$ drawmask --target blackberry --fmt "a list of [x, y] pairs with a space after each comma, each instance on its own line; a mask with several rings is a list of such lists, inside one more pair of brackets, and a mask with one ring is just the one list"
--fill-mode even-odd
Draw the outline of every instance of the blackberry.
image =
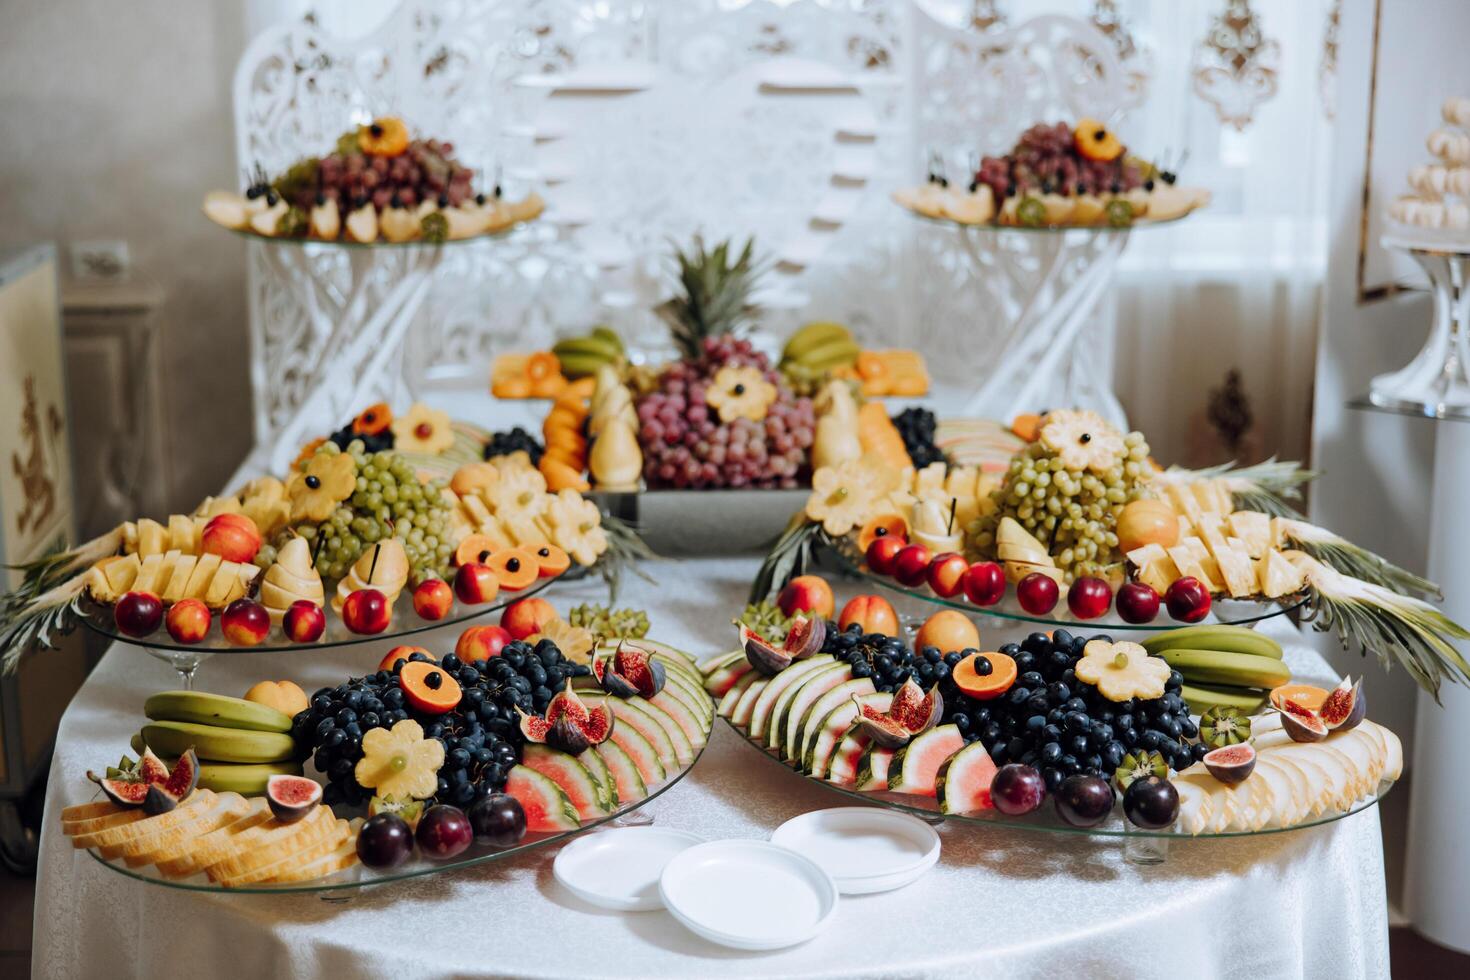
[[366, 453], [374, 453], [393, 449], [394, 437], [391, 427], [374, 434], [354, 433], [351, 421], [348, 424], [330, 434], [327, 439], [345, 452], [349, 444], [355, 440], [360, 441]]
[[892, 420], [902, 438], [911, 461], [917, 470], [936, 462], [949, 463], [949, 458], [935, 445], [936, 417], [932, 411], [916, 407], [911, 407], [894, 416]]
[[483, 450], [483, 458], [487, 460], [499, 456], [508, 455], [514, 452], [523, 451], [527, 453], [533, 466], [538, 466], [545, 448], [534, 436], [518, 426], [507, 432], [494, 432]]

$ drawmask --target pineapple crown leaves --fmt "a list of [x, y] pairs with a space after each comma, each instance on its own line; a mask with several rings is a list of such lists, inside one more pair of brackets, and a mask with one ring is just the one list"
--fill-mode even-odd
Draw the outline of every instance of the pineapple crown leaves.
[[684, 359], [695, 360], [701, 355], [703, 339], [728, 333], [737, 334], [746, 329], [759, 313], [759, 307], [750, 300], [755, 282], [766, 269], [766, 263], [757, 261], [754, 254], [754, 239], [748, 239], [737, 253], [732, 239], [707, 248], [701, 236], [696, 236], [688, 252], [673, 245], [681, 293], [657, 306], [655, 311], [669, 326], [674, 340]]
[[655, 583], [654, 579], [637, 566], [639, 561], [655, 560], [659, 557], [638, 534], [634, 526], [619, 518], [604, 512], [600, 521], [608, 542], [608, 549], [598, 560], [594, 566], [599, 572], [609, 590], [609, 602], [616, 603], [622, 581], [622, 573], [626, 568], [649, 583]]

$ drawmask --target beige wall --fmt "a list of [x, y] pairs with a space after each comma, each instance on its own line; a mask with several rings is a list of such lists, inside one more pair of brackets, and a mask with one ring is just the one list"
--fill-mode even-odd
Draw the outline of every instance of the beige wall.
[[50, 239], [63, 250], [70, 240], [126, 238], [136, 266], [166, 288], [160, 377], [137, 378], [136, 384], [156, 386], [170, 430], [164, 444], [174, 451], [168, 498], [175, 506], [189, 506], [224, 482], [251, 445], [243, 245], [206, 221], [197, 208], [210, 187], [233, 186], [233, 130], [230, 114], [230, 77], [243, 45], [243, 0], [197, 3], [0, 0], [0, 245]]

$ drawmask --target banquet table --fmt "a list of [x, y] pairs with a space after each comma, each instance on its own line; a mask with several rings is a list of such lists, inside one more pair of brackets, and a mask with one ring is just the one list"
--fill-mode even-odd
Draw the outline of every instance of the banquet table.
[[[922, 879], [896, 892], [843, 898], [831, 926], [803, 946], [753, 954], [718, 947], [684, 930], [667, 912], [609, 913], [584, 904], [557, 885], [551, 872], [557, 844], [481, 866], [329, 896], [212, 894], [176, 890], [125, 878], [71, 847], [55, 822], [61, 808], [94, 795], [82, 774], [126, 753], [146, 696], [174, 684], [172, 668], [120, 643], [109, 650], [63, 717], [50, 779], [37, 882], [32, 968], [39, 977], [145, 976], [450, 977], [489, 976], [566, 977], [1114, 977], [1207, 980], [1214, 977], [1380, 977], [1389, 975], [1385, 883], [1377, 807], [1317, 828], [1250, 838], [1170, 841], [1166, 863], [1152, 867], [1128, 863], [1119, 840], [1001, 827], [942, 824], [940, 863]], [[694, 771], [647, 807], [657, 826], [685, 829], [705, 838], [763, 838], [793, 815], [850, 802], [762, 756], [719, 722]], [[730, 647], [730, 615], [743, 604], [756, 559], [713, 558], [649, 563], [653, 583], [626, 575], [620, 602], [647, 608], [655, 637], [702, 657]], [[201, 666], [195, 682], [204, 689], [237, 696], [259, 678], [294, 678], [308, 691], [372, 670], [382, 651], [371, 644], [309, 653], [219, 654]], [[593, 579], [558, 584], [548, 596], [560, 607], [583, 600], [606, 601], [605, 586]], [[1288, 660], [1298, 677], [1329, 679], [1327, 664], [1301, 643], [1288, 646]], [[432, 650], [451, 648], [457, 630], [450, 628], [416, 638]], [[1292, 626], [1278, 619], [1269, 626], [1288, 641]]]

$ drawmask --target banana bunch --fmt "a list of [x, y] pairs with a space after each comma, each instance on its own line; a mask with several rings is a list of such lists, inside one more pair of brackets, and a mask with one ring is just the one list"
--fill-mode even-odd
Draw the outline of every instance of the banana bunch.
[[249, 796], [263, 794], [269, 777], [275, 774], [301, 774], [301, 767], [290, 731], [292, 718], [272, 707], [242, 699], [196, 691], [166, 691], [148, 697], [143, 709], [149, 721], [132, 740], [133, 749], [140, 753], [145, 745], [170, 763], [192, 747], [201, 761], [198, 786], [218, 792], [235, 792]]
[[852, 366], [857, 360], [861, 350], [848, 328], [841, 324], [827, 321], [814, 321], [801, 326], [786, 342], [778, 367], [798, 390], [814, 386], [837, 368]]
[[621, 371], [626, 361], [626, 353], [622, 340], [616, 332], [605, 326], [596, 326], [587, 335], [560, 340], [551, 348], [560, 363], [562, 373], [568, 380], [595, 375], [600, 367], [609, 365]]
[[1186, 627], [1161, 633], [1144, 640], [1142, 644], [1149, 653], [1161, 657], [1184, 676], [1182, 695], [1194, 712], [1201, 713], [1213, 706], [1231, 707], [1248, 714], [1258, 710], [1264, 705], [1271, 689], [1290, 682], [1292, 672], [1283, 662], [1282, 648], [1274, 639], [1248, 627], [1220, 624]]
[[196, 555], [175, 549], [160, 553], [152, 553], [140, 559], [140, 552], [102, 558], [86, 574], [85, 585], [97, 602], [114, 603], [127, 591], [143, 591], [153, 593], [169, 604], [185, 598], [201, 599], [213, 610], [222, 609], [231, 602], [246, 595], [260, 570], [256, 565], [224, 560], [217, 554]]

